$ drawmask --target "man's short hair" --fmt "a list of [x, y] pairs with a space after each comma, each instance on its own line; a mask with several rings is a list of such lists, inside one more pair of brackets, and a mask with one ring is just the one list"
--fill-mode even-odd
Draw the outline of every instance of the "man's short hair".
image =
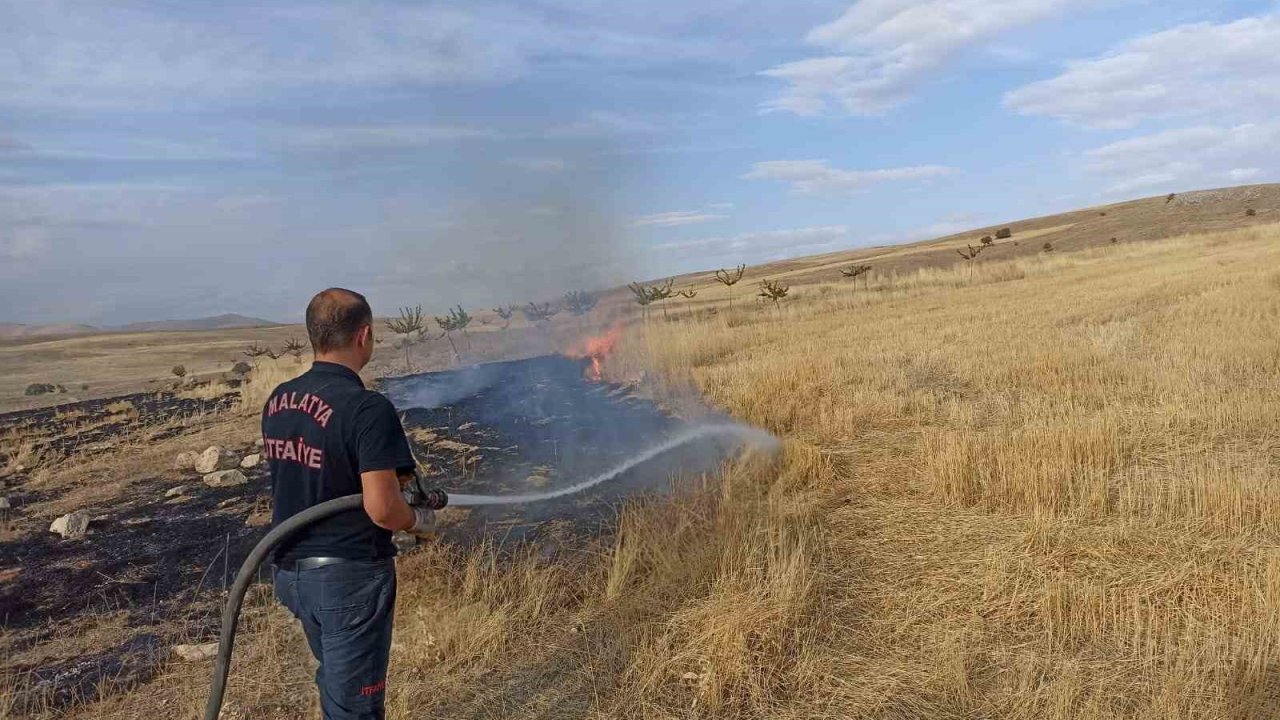
[[315, 295], [308, 305], [306, 312], [306, 326], [314, 353], [322, 353], [342, 349], [352, 345], [361, 327], [372, 324], [372, 310], [364, 296], [353, 291], [341, 288], [329, 288]]

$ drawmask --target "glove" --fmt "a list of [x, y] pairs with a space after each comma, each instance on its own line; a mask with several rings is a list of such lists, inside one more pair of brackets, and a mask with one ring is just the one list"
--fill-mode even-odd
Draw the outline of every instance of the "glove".
[[426, 507], [418, 506], [412, 508], [414, 516], [414, 523], [411, 527], [407, 529], [408, 533], [416, 535], [422, 534], [430, 531], [435, 526], [435, 515], [434, 511]]

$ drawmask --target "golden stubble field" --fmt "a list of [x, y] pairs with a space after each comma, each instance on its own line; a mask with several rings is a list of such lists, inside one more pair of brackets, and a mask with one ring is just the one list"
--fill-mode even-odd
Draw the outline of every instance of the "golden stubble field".
[[[863, 285], [809, 285], [778, 312], [753, 308], [631, 328], [608, 371], [627, 378], [644, 371], [652, 393], [676, 403], [689, 392], [784, 439], [777, 458], [743, 458], [680, 499], [640, 499], [620, 513], [618, 531], [592, 547], [547, 558], [531, 549], [503, 562], [484, 549], [466, 553], [435, 545], [403, 559], [388, 717], [424, 717], [1253, 718], [1280, 714], [1280, 402], [1280, 228], [1274, 226], [938, 269]], [[305, 647], [286, 617], [262, 593], [246, 616], [229, 694], [240, 717], [299, 717], [312, 703]], [[152, 683], [85, 708], [79, 717], [122, 717], [160, 708], [188, 717], [201, 705], [207, 665], [172, 665]]]

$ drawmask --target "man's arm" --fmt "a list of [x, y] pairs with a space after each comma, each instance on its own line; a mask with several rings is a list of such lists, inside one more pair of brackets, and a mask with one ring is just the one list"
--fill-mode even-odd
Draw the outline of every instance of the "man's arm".
[[388, 469], [362, 472], [361, 477], [364, 510], [375, 524], [385, 529], [395, 531], [412, 529], [417, 523], [414, 511], [404, 499], [396, 471]]

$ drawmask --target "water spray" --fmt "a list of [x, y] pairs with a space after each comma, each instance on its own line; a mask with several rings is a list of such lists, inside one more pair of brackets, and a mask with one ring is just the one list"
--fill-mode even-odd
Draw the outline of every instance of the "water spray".
[[[222, 706], [240, 610], [247, 590], [255, 579], [261, 565], [276, 546], [303, 527], [339, 513], [363, 507], [363, 497], [359, 494], [353, 494], [320, 503], [292, 516], [275, 527], [255, 545], [241, 566], [231, 587], [222, 618], [222, 625], [211, 688], [204, 715], [205, 720], [217, 720]], [[663, 441], [624, 460], [613, 467], [586, 480], [557, 490], [533, 494], [509, 495], [476, 495], [460, 494], [448, 495], [438, 490], [428, 492], [426, 505], [438, 508], [446, 505], [471, 506], [526, 504], [550, 500], [578, 493], [613, 479], [633, 468], [658, 456], [699, 439], [710, 437], [736, 437], [745, 443], [773, 447], [777, 440], [764, 431], [735, 423], [721, 422], [693, 426], [675, 434]]]

